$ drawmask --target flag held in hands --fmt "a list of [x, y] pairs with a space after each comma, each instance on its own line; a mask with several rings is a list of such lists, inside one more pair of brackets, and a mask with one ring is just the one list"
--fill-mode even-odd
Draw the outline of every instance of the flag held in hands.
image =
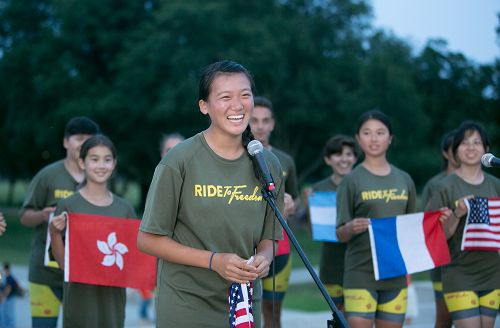
[[228, 291], [229, 295], [228, 299], [229, 303], [229, 328], [253, 328], [254, 326], [252, 303], [252, 293], [253, 291], [251, 282], [244, 284], [236, 283], [232, 283]]
[[82, 283], [87, 284], [152, 290], [155, 286], [156, 266], [156, 261], [154, 257], [141, 252], [136, 248], [136, 240], [140, 224], [140, 220], [76, 213], [69, 213], [66, 236], [65, 259], [65, 281]]
[[474, 198], [465, 200], [468, 211], [463, 236], [461, 248], [463, 250], [500, 250], [500, 198], [490, 198], [476, 197]]
[[450, 256], [445, 234], [439, 221], [440, 211], [431, 211], [397, 216], [395, 217], [371, 219], [369, 230], [372, 256], [374, 268], [375, 279], [380, 280], [428, 270], [446, 264], [450, 262]]

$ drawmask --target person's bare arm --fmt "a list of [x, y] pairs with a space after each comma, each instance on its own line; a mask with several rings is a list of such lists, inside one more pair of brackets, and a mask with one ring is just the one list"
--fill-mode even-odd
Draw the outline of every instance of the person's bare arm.
[[29, 227], [34, 227], [39, 225], [43, 223], [47, 223], [49, 220], [51, 212], [52, 214], [55, 210], [55, 207], [45, 207], [43, 210], [26, 209], [22, 212], [20, 220], [23, 225]]
[[49, 225], [49, 229], [51, 240], [51, 252], [59, 266], [62, 270], [64, 267], [64, 256], [65, 248], [63, 239], [62, 232], [66, 226], [67, 214], [63, 213], [53, 218]]
[[[212, 252], [207, 250], [202, 250], [194, 248], [181, 244], [167, 236], [153, 234], [141, 231], [139, 231], [137, 239], [137, 246], [139, 250], [146, 253], [173, 263], [209, 269], [211, 257], [211, 270], [216, 272], [225, 279], [232, 282], [245, 283], [249, 281], [254, 280], [258, 277], [256, 265], [246, 263], [247, 259], [243, 259], [237, 255], [232, 253], [215, 253], [212, 257]], [[261, 251], [263, 256], [267, 253]]]

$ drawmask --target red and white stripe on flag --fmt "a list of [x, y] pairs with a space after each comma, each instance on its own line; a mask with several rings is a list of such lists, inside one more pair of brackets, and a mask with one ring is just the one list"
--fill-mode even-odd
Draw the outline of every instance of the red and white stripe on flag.
[[254, 324], [252, 302], [253, 287], [251, 282], [244, 284], [232, 283], [228, 290], [229, 298], [228, 296], [229, 306], [229, 328], [253, 328]]
[[139, 228], [140, 220], [76, 213], [69, 213], [66, 234], [65, 261], [65, 281], [82, 283], [87, 284], [142, 289], [154, 289], [156, 280], [156, 258], [139, 251], [136, 246], [136, 241]]
[[500, 250], [500, 198], [492, 198], [476, 197], [471, 199], [466, 200], [466, 204], [468, 211], [463, 236], [461, 250]]

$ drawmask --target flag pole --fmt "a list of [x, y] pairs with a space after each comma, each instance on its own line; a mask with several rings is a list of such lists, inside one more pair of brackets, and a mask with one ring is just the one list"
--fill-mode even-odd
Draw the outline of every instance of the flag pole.
[[302, 261], [306, 267], [321, 293], [328, 304], [332, 312], [332, 319], [327, 321], [327, 328], [347, 328], [349, 327], [342, 313], [338, 309], [329, 295], [326, 289], [316, 273], [297, 240], [277, 206], [271, 191], [267, 190], [266, 186], [264, 185], [261, 190], [262, 195], [272, 209], [276, 217], [287, 234], [290, 241], [298, 253]]

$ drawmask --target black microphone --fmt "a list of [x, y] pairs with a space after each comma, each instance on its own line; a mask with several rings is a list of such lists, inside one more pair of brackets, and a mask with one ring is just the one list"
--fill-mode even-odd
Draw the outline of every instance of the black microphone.
[[490, 153], [485, 153], [481, 158], [481, 162], [484, 167], [500, 167], [500, 158], [495, 157], [494, 155]]
[[257, 140], [251, 140], [247, 146], [248, 153], [251, 155], [254, 163], [257, 168], [260, 179], [265, 185], [266, 190], [272, 193], [273, 197], [274, 197], [275, 184], [269, 170], [264, 158], [263, 153], [263, 146], [261, 142]]

